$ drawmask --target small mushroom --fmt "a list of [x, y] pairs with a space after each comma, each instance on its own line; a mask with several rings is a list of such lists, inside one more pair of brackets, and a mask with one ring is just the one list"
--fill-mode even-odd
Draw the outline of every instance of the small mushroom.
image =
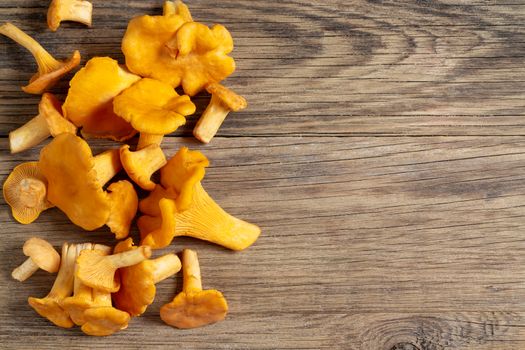
[[[158, 258], [145, 260], [138, 264], [132, 266], [119, 269], [120, 281], [121, 285], [119, 290], [113, 295], [113, 299], [117, 308], [127, 312], [132, 316], [138, 316], [144, 313], [147, 307], [153, 303], [156, 292], [155, 284], [177, 273], [181, 268], [181, 263], [176, 254], [167, 254]], [[118, 253], [135, 249], [132, 239], [128, 239], [117, 244], [114, 251]]]
[[148, 246], [141, 246], [136, 249], [117, 254], [105, 256], [89, 251], [83, 251], [77, 259], [78, 269], [76, 276], [80, 281], [90, 287], [101, 291], [114, 293], [119, 290], [120, 284], [115, 278], [115, 271], [119, 268], [135, 265], [143, 261], [151, 256], [151, 248]]
[[89, 1], [79, 0], [52, 0], [47, 13], [47, 22], [48, 26], [52, 31], [56, 31], [59, 27], [62, 21], [72, 21], [84, 24], [90, 27], [92, 22], [92, 5]]
[[[81, 326], [85, 323], [84, 312], [88, 309], [97, 306], [93, 296], [93, 289], [83, 284], [79, 279], [75, 277], [74, 280], [73, 295], [62, 300], [60, 305], [69, 315], [74, 324]], [[111, 248], [107, 246], [98, 244], [89, 245], [84, 249], [92, 250], [101, 255], [107, 255], [111, 253]], [[75, 273], [78, 269], [78, 263], [75, 266]]]
[[60, 305], [63, 299], [71, 295], [73, 288], [75, 261], [79, 252], [90, 247], [92, 244], [72, 244], [64, 243], [62, 247], [61, 259], [59, 272], [51, 290], [45, 298], [39, 298], [29, 297], [28, 301], [30, 305], [37, 313], [46, 318], [57, 326], [65, 328], [70, 328], [74, 325], [68, 314]]
[[128, 176], [138, 185], [143, 189], [150, 191], [154, 189], [156, 185], [151, 179], [152, 174], [164, 166], [167, 162], [163, 151], [158, 145], [152, 144], [140, 150], [133, 152], [129, 150], [129, 145], [123, 145], [120, 149], [120, 156], [121, 162]]
[[76, 126], [62, 116], [61, 111], [61, 104], [55, 96], [49, 93], [44, 93], [39, 104], [39, 114], [21, 127], [9, 133], [9, 142], [11, 153], [17, 153], [26, 150], [35, 146], [51, 136], [55, 136], [63, 132], [76, 134]]
[[111, 207], [109, 218], [106, 224], [115, 235], [115, 239], [122, 239], [128, 236], [132, 220], [135, 216], [138, 208], [138, 196], [132, 184], [126, 180], [122, 180], [111, 184], [108, 188], [108, 195]]
[[[114, 98], [113, 104], [114, 112], [119, 116], [131, 124], [133, 128], [141, 133], [137, 149], [139, 150], [153, 143], [159, 145], [162, 140], [162, 136], [174, 132], [180, 126], [186, 123], [186, 116], [193, 114], [196, 108], [187, 95], [179, 96], [175, 90], [170, 85], [154, 79], [144, 78], [125, 90], [118, 96]], [[144, 138], [148, 138], [148, 143]]]
[[42, 269], [53, 274], [58, 271], [60, 264], [60, 256], [50, 243], [38, 237], [32, 237], [25, 242], [23, 246], [23, 254], [28, 257], [25, 262], [13, 270], [11, 276], [15, 279], [21, 282], [24, 281], [34, 274], [38, 269]]
[[199, 264], [196, 251], [184, 249], [182, 265], [183, 273], [183, 291], [176, 296], [173, 301], [162, 306], [160, 312], [160, 316], [163, 321], [171, 326], [184, 329], [200, 327], [220, 321], [224, 319], [228, 310], [227, 302], [222, 293], [216, 290], [202, 290], [202, 284]]
[[88, 61], [84, 67], [77, 72], [70, 82], [70, 87], [63, 108], [64, 116], [78, 127], [82, 127], [82, 133], [83, 137], [102, 138], [108, 138], [118, 141], [124, 141], [134, 136], [136, 132], [128, 122], [116, 115], [113, 111], [113, 99], [124, 90], [140, 79], [137, 75], [132, 74], [124, 67], [120, 66], [116, 60], [108, 57], [94, 57]]
[[118, 149], [110, 150], [94, 157], [89, 146], [86, 141], [72, 134], [63, 133], [54, 138], [50, 143], [43, 148], [40, 155], [39, 168], [42, 173], [48, 180], [47, 197], [50, 202], [54, 204], [66, 214], [73, 223], [89, 231], [96, 229], [104, 225], [108, 221], [111, 210], [111, 204], [107, 194], [103, 189], [104, 184], [110, 180], [121, 168]]
[[193, 132], [194, 136], [203, 143], [209, 143], [215, 135], [230, 111], [238, 111], [247, 107], [247, 103], [245, 99], [226, 87], [218, 83], [211, 83], [206, 86], [206, 90], [212, 95], [211, 100], [205, 111], [203, 113], [196, 125]]
[[94, 290], [93, 293], [95, 301], [98, 307], [91, 308], [85, 311], [84, 316], [85, 322], [80, 329], [86, 334], [94, 336], [107, 336], [119, 331], [127, 328], [130, 319], [130, 315], [127, 312], [119, 310], [111, 306], [111, 294], [96, 290]]
[[23, 224], [28, 224], [36, 220], [39, 216], [41, 212], [55, 206], [47, 200], [47, 180], [40, 171], [38, 166], [38, 162], [27, 162], [16, 166], [5, 181], [3, 187], [3, 195], [6, 202], [11, 208], [14, 219]]
[[0, 33], [10, 38], [28, 50], [34, 57], [38, 66], [38, 72], [32, 76], [27, 86], [22, 87], [22, 90], [31, 94], [41, 94], [56, 84], [60, 78], [80, 64], [80, 53], [76, 50], [68, 60], [62, 61], [57, 60], [52, 56], [36, 41], [14, 25], [8, 22], [0, 26]]

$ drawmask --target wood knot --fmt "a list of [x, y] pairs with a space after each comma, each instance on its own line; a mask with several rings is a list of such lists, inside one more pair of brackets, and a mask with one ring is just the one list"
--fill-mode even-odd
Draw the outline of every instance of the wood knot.
[[402, 343], [398, 343], [393, 346], [390, 350], [420, 350], [418, 347], [411, 343], [404, 342]]

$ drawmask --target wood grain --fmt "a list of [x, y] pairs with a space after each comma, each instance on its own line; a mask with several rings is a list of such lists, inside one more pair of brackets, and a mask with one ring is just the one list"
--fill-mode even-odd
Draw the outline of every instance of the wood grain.
[[[237, 71], [226, 83], [249, 100], [248, 110], [230, 115], [212, 143], [205, 147], [189, 137], [196, 117], [162, 144], [168, 157], [183, 145], [202, 150], [213, 162], [202, 184], [228, 212], [262, 226], [263, 234], [256, 244], [240, 254], [188, 238], [178, 238], [164, 252], [179, 251], [186, 246], [199, 251], [204, 287], [223, 290], [231, 309], [226, 321], [206, 328], [182, 331], [167, 327], [159, 318], [159, 308], [181, 290], [180, 275], [159, 283], [157, 297], [144, 316], [133, 319], [127, 330], [103, 339], [84, 336], [79, 329], [61, 330], [40, 317], [27, 305], [27, 296], [45, 296], [55, 277], [41, 271], [24, 284], [11, 280], [9, 271], [24, 260], [20, 247], [29, 236], [39, 235], [58, 247], [65, 241], [115, 243], [106, 229], [87, 233], [71, 224], [57, 209], [48, 210], [32, 225], [17, 225], [4, 201], [0, 199], [0, 349], [162, 349], [167, 348], [204, 349], [488, 350], [525, 349], [525, 121], [524, 108], [525, 4], [521, 1], [390, 1], [300, 0], [270, 1], [228, 0], [218, 2], [187, 0], [196, 20], [227, 25], [235, 39]], [[49, 0], [1, 0], [0, 21], [10, 21], [27, 31], [59, 58], [79, 48], [85, 61], [93, 56], [108, 55], [123, 61], [119, 43], [130, 18], [141, 13], [160, 14], [160, 1], [94, 1], [94, 25], [91, 29], [65, 22], [56, 34], [46, 30], [45, 15]], [[41, 146], [19, 155], [9, 155], [6, 134], [31, 118], [37, 111], [38, 97], [23, 94], [19, 88], [26, 83], [35, 64], [27, 52], [0, 36], [0, 181], [4, 181], [13, 167], [23, 161], [36, 160]], [[106, 141], [89, 141], [96, 153], [117, 144]], [[197, 96], [198, 116], [209, 100], [206, 95]], [[67, 78], [53, 90], [63, 98], [67, 90]]]
[[[248, 98], [250, 109], [230, 116], [220, 132], [224, 136], [335, 135], [525, 135], [524, 109], [525, 73], [523, 58], [525, 51], [525, 4], [518, 1], [499, 5], [491, 1], [470, 2], [412, 1], [281, 1], [261, 2], [245, 0], [223, 1], [219, 5], [203, 0], [191, 0], [190, 5], [197, 20], [209, 23], [224, 23], [231, 31], [237, 48], [233, 52], [238, 68], [236, 74], [227, 80], [229, 85]], [[120, 42], [128, 19], [137, 14], [160, 12], [159, 1], [121, 1], [117, 3], [94, 0], [94, 27], [90, 30], [76, 24], [65, 24], [56, 34], [46, 30], [45, 15], [48, 0], [3, 0], [0, 6], [0, 19], [11, 21], [33, 34], [59, 57], [65, 57], [74, 49], [80, 49], [85, 60], [96, 55], [109, 55], [122, 61]], [[0, 37], [0, 106], [3, 118], [0, 124], [0, 134], [5, 134], [35, 113], [37, 99], [23, 94], [19, 88], [29, 77], [28, 70], [35, 65], [28, 54], [7, 39]], [[194, 122], [178, 133], [189, 135]], [[65, 93], [67, 84], [63, 82], [56, 92]], [[207, 97], [202, 96], [201, 109]]]
[[[521, 234], [525, 228], [525, 172], [525, 139], [518, 137], [295, 138], [219, 138], [207, 147], [188, 139], [169, 138], [162, 146], [169, 157], [182, 145], [204, 150], [212, 162], [203, 185], [226, 210], [261, 226], [263, 234], [256, 244], [245, 252], [235, 253], [191, 239], [176, 239], [169, 251], [193, 246], [200, 252], [205, 286], [223, 290], [230, 303], [231, 313], [225, 323], [188, 332], [174, 331], [158, 319], [158, 309], [180, 289], [180, 280], [172, 279], [160, 285], [157, 300], [144, 317], [134, 320], [127, 331], [103, 341], [104, 346], [125, 341], [127, 346], [179, 344], [193, 348], [299, 348], [390, 349], [397, 343], [408, 342], [420, 349], [507, 349], [517, 341], [524, 341], [523, 327], [525, 240]], [[103, 346], [96, 341], [79, 335], [78, 330], [64, 331], [35, 316], [24, 300], [31, 295], [46, 295], [54, 277], [42, 273], [23, 286], [9, 277], [9, 271], [24, 258], [17, 252], [25, 239], [34, 233], [44, 236], [57, 246], [65, 240], [79, 242], [89, 239], [98, 242], [112, 241], [105, 229], [88, 234], [70, 224], [59, 211], [51, 210], [30, 226], [15, 224], [3, 202], [0, 223], [4, 228], [1, 256], [5, 257], [0, 264], [1, 299], [5, 304], [2, 325], [8, 335], [5, 343], [22, 340], [30, 342], [45, 334], [50, 346], [58, 339], [66, 338], [77, 346]], [[2, 155], [2, 181], [13, 166], [20, 161], [37, 158], [38, 149], [18, 157]], [[106, 149], [111, 143], [93, 143], [95, 150]], [[486, 326], [499, 329], [489, 337]]]

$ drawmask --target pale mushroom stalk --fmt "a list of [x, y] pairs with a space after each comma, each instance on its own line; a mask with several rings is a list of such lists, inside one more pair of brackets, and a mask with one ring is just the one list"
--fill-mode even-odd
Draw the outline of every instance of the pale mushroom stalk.
[[189, 293], [202, 290], [202, 281], [199, 262], [198, 261], [197, 253], [195, 251], [188, 249], [184, 249], [182, 262], [183, 266], [183, 290], [185, 293]]
[[94, 169], [96, 172], [99, 183], [103, 185], [113, 178], [122, 168], [120, 160], [119, 149], [113, 149], [104, 152], [94, 157]]
[[60, 103], [52, 94], [44, 93], [39, 104], [39, 114], [21, 127], [9, 133], [9, 140], [11, 153], [17, 153], [33, 147], [45, 140], [50, 136], [54, 136], [61, 133], [66, 132], [76, 134], [76, 127], [70, 122], [63, 117], [59, 111], [60, 107]]
[[70, 59], [66, 61], [61, 61], [57, 60], [34, 39], [12, 24], [8, 22], [0, 26], [0, 33], [10, 38], [28, 50], [33, 56], [38, 66], [38, 71], [30, 80], [29, 85], [22, 87], [25, 92], [35, 94], [40, 94], [52, 86], [64, 75], [80, 63], [80, 55], [78, 51], [74, 52]]
[[70, 245], [65, 242], [62, 248], [62, 257], [59, 271], [56, 279], [48, 295], [44, 298], [39, 298], [29, 297], [28, 301], [35, 311], [52, 322], [59, 327], [68, 328], [72, 327], [73, 323], [68, 314], [60, 305], [61, 301], [73, 293], [74, 282], [75, 260], [80, 251], [84, 249], [89, 248], [92, 244], [84, 244]]
[[246, 100], [231, 90], [217, 83], [213, 83], [206, 86], [207, 91], [212, 94], [211, 101], [199, 119], [193, 132], [194, 136], [203, 143], [209, 143], [216, 134], [227, 116], [232, 111], [237, 111], [246, 108], [247, 104]]
[[53, 246], [43, 239], [36, 237], [32, 237], [25, 242], [23, 248], [24, 255], [29, 257], [19, 266], [12, 271], [12, 277], [17, 280], [24, 281], [36, 272], [40, 268], [48, 272], [53, 273], [58, 271], [60, 264], [60, 256]]
[[151, 259], [151, 263], [154, 264], [153, 269], [153, 275], [154, 285], [168, 278], [177, 273], [180, 269], [180, 261], [178, 257], [174, 254], [168, 254], [152, 260]]
[[164, 135], [151, 134], [145, 133], [140, 133], [140, 134], [137, 146], [137, 150], [140, 150], [150, 145], [156, 145], [160, 146], [163, 140], [164, 136]]
[[92, 12], [93, 6], [89, 1], [79, 0], [53, 0], [50, 5], [47, 15], [47, 22], [49, 27], [52, 31], [56, 31], [59, 27], [62, 21], [69, 21], [78, 22], [90, 26], [92, 22]]
[[118, 282], [114, 279], [115, 272], [119, 268], [135, 265], [143, 261], [151, 256], [151, 248], [148, 246], [141, 246], [136, 249], [117, 254], [102, 256], [90, 251], [86, 251], [82, 252], [77, 260], [79, 267], [76, 276], [85, 284], [92, 288], [107, 292], [114, 292], [118, 290], [120, 286]]

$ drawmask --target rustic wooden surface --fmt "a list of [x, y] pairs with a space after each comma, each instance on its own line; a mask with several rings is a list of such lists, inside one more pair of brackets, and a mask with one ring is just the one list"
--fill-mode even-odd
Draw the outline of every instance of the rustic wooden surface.
[[[188, 2], [196, 20], [227, 25], [235, 39], [238, 70], [227, 84], [248, 98], [249, 110], [229, 116], [218, 136], [206, 147], [189, 137], [195, 119], [163, 143], [169, 157], [183, 144], [204, 151], [212, 163], [203, 184], [227, 211], [260, 225], [264, 233], [254, 246], [239, 254], [192, 239], [177, 238], [167, 252], [193, 246], [200, 254], [205, 287], [222, 289], [232, 309], [226, 321], [206, 328], [180, 332], [163, 324], [157, 313], [181, 288], [180, 276], [158, 284], [157, 300], [142, 317], [133, 319], [128, 329], [105, 339], [84, 336], [78, 329], [61, 330], [40, 317], [26, 304], [27, 296], [45, 296], [55, 278], [41, 271], [23, 285], [10, 279], [10, 270], [23, 261], [21, 246], [30, 235], [43, 236], [59, 247], [63, 241], [113, 243], [106, 229], [87, 234], [67, 221], [59, 210], [49, 210], [30, 226], [14, 223], [5, 202], [1, 201], [0, 286], [0, 347], [7, 349], [105, 348], [272, 349], [433, 350], [466, 349], [525, 349], [525, 25], [525, 2], [516, 0], [498, 1], [260, 1], [238, 0], [217, 2], [194, 0]], [[85, 60], [96, 55], [108, 55], [122, 60], [119, 44], [128, 19], [141, 13], [160, 14], [160, 1], [94, 1], [94, 27], [88, 30], [77, 24], [66, 24], [55, 34], [45, 29], [46, 0], [1, 0], [0, 21], [11, 21], [35, 36], [59, 58], [79, 48]], [[6, 134], [36, 113], [38, 98], [20, 92], [34, 66], [29, 55], [5, 38], [0, 38], [0, 178], [2, 182], [16, 164], [38, 158], [39, 148], [14, 156], [8, 153]], [[104, 141], [91, 143], [96, 151], [116, 145]], [[54, 91], [64, 96], [68, 81], [64, 81]], [[207, 96], [197, 97], [200, 112], [206, 104]]]

